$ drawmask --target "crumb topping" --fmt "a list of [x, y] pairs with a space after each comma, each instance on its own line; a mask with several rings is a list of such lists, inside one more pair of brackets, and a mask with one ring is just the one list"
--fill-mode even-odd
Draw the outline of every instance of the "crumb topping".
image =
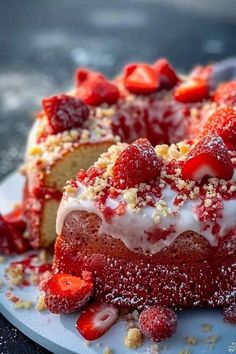
[[124, 342], [127, 347], [133, 349], [135, 349], [139, 347], [143, 344], [143, 336], [141, 330], [137, 328], [130, 328], [128, 331], [126, 336], [125, 337]]

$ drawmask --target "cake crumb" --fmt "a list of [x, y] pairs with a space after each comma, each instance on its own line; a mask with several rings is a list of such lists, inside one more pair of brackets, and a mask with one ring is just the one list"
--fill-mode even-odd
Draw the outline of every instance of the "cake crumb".
[[45, 303], [45, 294], [41, 294], [38, 299], [38, 301], [36, 305], [36, 309], [39, 311], [44, 311], [48, 308], [47, 307]]
[[32, 301], [20, 299], [15, 303], [15, 309], [27, 309], [32, 308], [33, 304]]
[[12, 285], [21, 285], [24, 277], [24, 266], [21, 264], [16, 264], [18, 265], [13, 265], [6, 269], [6, 273], [9, 279], [9, 284]]
[[151, 345], [150, 348], [150, 354], [159, 354], [160, 352], [160, 346], [156, 343], [155, 343]]
[[186, 344], [191, 345], [195, 345], [197, 342], [197, 337], [195, 336], [188, 336], [184, 338], [186, 339], [185, 340]]
[[212, 328], [212, 325], [208, 323], [204, 323], [203, 325], [202, 323], [202, 330], [205, 332], [211, 332]]
[[113, 350], [110, 348], [106, 346], [103, 351], [103, 354], [113, 354]]
[[0, 256], [0, 264], [4, 264], [6, 262], [6, 258], [4, 256]]
[[204, 343], [207, 344], [213, 345], [218, 341], [219, 337], [218, 335], [210, 335], [212, 336], [208, 336], [204, 339]]
[[130, 328], [127, 333], [127, 335], [124, 340], [125, 345], [129, 348], [134, 349], [138, 348], [139, 347], [143, 344], [143, 336], [141, 330], [137, 328]]
[[86, 340], [84, 342], [85, 346], [89, 347], [91, 344], [91, 342]]
[[185, 348], [181, 350], [178, 354], [191, 354], [191, 350], [187, 348]]

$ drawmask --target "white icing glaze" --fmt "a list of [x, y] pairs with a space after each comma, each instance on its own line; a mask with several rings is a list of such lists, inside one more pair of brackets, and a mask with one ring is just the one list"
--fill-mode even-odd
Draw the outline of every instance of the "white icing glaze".
[[[139, 212], [134, 212], [128, 205], [125, 214], [118, 216], [116, 215], [112, 217], [112, 223], [107, 223], [102, 213], [96, 208], [95, 201], [91, 199], [84, 200], [79, 198], [85, 187], [79, 184], [79, 189], [74, 197], [64, 195], [59, 208], [57, 216], [56, 227], [57, 235], [61, 234], [65, 219], [70, 212], [76, 210], [83, 210], [88, 212], [97, 214], [102, 220], [100, 229], [100, 233], [106, 233], [117, 239], [122, 240], [127, 247], [131, 250], [137, 249], [154, 254], [160, 251], [174, 242], [178, 235], [186, 231], [191, 230], [204, 236], [212, 246], [216, 246], [218, 242], [217, 237], [213, 235], [210, 228], [203, 230], [196, 211], [196, 207], [200, 204], [200, 199], [189, 200], [182, 206], [178, 212], [173, 202], [177, 194], [175, 191], [171, 190], [168, 185], [164, 188], [162, 200], [166, 202], [168, 207], [171, 209], [171, 213], [166, 216], [161, 216], [158, 223], [155, 222], [152, 216], [156, 208], [149, 206], [142, 207]], [[223, 217], [218, 220], [221, 228], [219, 237], [223, 237], [230, 229], [236, 228], [236, 200], [223, 200]], [[157, 227], [162, 230], [166, 230], [173, 224], [175, 231], [166, 237], [166, 239], [161, 239], [154, 243], [149, 241], [147, 233]], [[107, 198], [106, 205], [114, 208], [118, 205], [121, 199], [117, 199]]]

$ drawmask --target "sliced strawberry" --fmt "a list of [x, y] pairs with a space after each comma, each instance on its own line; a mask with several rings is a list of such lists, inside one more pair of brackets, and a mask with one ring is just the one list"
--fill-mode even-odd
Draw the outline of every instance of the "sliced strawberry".
[[77, 88], [76, 95], [79, 97], [87, 104], [93, 106], [98, 106], [104, 103], [112, 104], [116, 103], [119, 97], [119, 92], [116, 86], [106, 80], [102, 79], [89, 79], [82, 82], [82, 84]]
[[153, 67], [147, 64], [143, 63], [139, 63], [137, 64], [132, 64], [128, 66], [124, 69], [124, 84], [128, 91], [129, 91], [136, 94], [148, 94], [156, 91], [159, 85], [159, 81], [158, 80], [157, 75]]
[[200, 79], [205, 81], [209, 81], [213, 72], [213, 65], [208, 65], [206, 66], [196, 66], [192, 71], [190, 74], [191, 77], [195, 79]]
[[78, 98], [62, 94], [55, 96], [49, 97], [42, 100], [42, 105], [47, 117], [48, 123], [48, 133], [55, 134], [69, 129], [81, 127], [89, 115], [89, 110], [85, 103]]
[[95, 340], [99, 338], [108, 331], [117, 320], [118, 318], [118, 310], [114, 306], [107, 304], [93, 304], [85, 309], [81, 314], [76, 324], [76, 327], [80, 334], [87, 340], [91, 341]]
[[223, 179], [228, 180], [232, 178], [234, 172], [234, 168], [229, 154], [221, 138], [215, 135], [209, 135], [202, 138], [197, 144], [190, 152], [183, 166], [182, 171], [183, 178], [197, 181], [201, 181], [205, 177], [217, 177]]
[[0, 214], [0, 253], [8, 255], [13, 252], [19, 253], [19, 254], [23, 253], [29, 249], [29, 245], [28, 240], [24, 238], [22, 232], [21, 232], [13, 225], [9, 224]]
[[76, 91], [76, 95], [80, 98], [87, 104], [93, 106], [98, 106], [104, 103], [112, 104], [116, 103], [119, 98], [119, 91], [117, 87], [113, 83], [109, 82], [105, 76], [98, 72], [97, 72], [83, 68], [77, 70], [75, 77]]
[[158, 342], [162, 341], [172, 336], [176, 332], [177, 324], [177, 317], [174, 311], [166, 307], [156, 305], [145, 310], [140, 314], [139, 321], [140, 330], [141, 330], [143, 334], [151, 338], [153, 341]]
[[18, 204], [12, 211], [4, 215], [4, 219], [18, 230], [18, 231], [23, 232], [24, 232], [26, 228], [26, 224], [25, 219], [23, 206], [20, 204]]
[[150, 143], [146, 138], [142, 138], [137, 140], [133, 143], [128, 146], [120, 155], [117, 159], [114, 165], [113, 170], [113, 177], [114, 185], [118, 188], [124, 189], [134, 187], [138, 184], [144, 182], [148, 182], [160, 175], [162, 165], [162, 161], [156, 154], [154, 149]]
[[236, 105], [236, 81], [230, 81], [232, 82], [225, 83], [220, 85], [217, 89], [214, 95], [214, 101], [219, 104], [230, 105]]
[[179, 79], [175, 71], [167, 60], [163, 58], [164, 59], [160, 59], [153, 64], [153, 67], [155, 71], [160, 82], [160, 87], [163, 88], [171, 89], [172, 88], [179, 82]]
[[211, 133], [215, 134], [221, 137], [226, 145], [229, 149], [236, 149], [236, 110], [233, 110], [235, 109], [228, 107], [224, 107], [226, 108], [220, 108], [215, 111], [208, 119], [201, 132], [200, 136], [204, 136]]
[[197, 102], [209, 97], [209, 89], [208, 85], [206, 81], [201, 79], [188, 79], [188, 81], [182, 83], [178, 86], [175, 88], [174, 95], [176, 100], [180, 102], [187, 103]]
[[45, 302], [49, 310], [54, 313], [69, 313], [74, 312], [79, 310], [86, 304], [90, 297], [92, 293], [93, 289], [93, 284], [92, 280], [86, 280], [79, 277], [63, 273], [59, 273], [53, 275], [45, 285]]
[[105, 76], [102, 73], [90, 70], [91, 69], [84, 68], [80, 68], [76, 70], [75, 75], [75, 84], [76, 88], [80, 86], [82, 82], [83, 82], [89, 79], [94, 80], [101, 79], [106, 80]]

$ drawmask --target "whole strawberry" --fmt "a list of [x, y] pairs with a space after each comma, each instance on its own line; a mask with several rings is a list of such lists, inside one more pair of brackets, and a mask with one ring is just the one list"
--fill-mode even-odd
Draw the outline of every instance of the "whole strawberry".
[[208, 119], [200, 135], [203, 136], [213, 133], [221, 137], [226, 145], [229, 149], [236, 149], [236, 110], [232, 108], [228, 107], [224, 107], [226, 108], [220, 108], [215, 111]]
[[154, 179], [160, 175], [162, 165], [162, 161], [156, 154], [154, 149], [150, 143], [146, 138], [140, 138], [128, 146], [120, 155], [117, 159], [113, 167], [113, 180], [115, 187], [122, 189], [134, 187], [140, 183], [150, 182], [153, 178]]
[[191, 180], [200, 181], [205, 177], [217, 177], [223, 179], [228, 180], [232, 178], [234, 172], [234, 168], [228, 151], [221, 138], [218, 136], [212, 134], [204, 137], [198, 142], [190, 152], [182, 168], [182, 172], [183, 178]]
[[219, 104], [230, 105], [236, 105], [236, 81], [230, 81], [232, 82], [225, 83], [220, 85], [217, 89], [214, 95], [214, 101]]
[[172, 336], [176, 332], [177, 324], [177, 317], [174, 311], [166, 307], [156, 305], [145, 310], [140, 314], [139, 321], [140, 330], [141, 330], [143, 334], [151, 338], [153, 341], [158, 342], [162, 341]]
[[48, 132], [52, 134], [56, 134], [70, 129], [75, 128], [81, 127], [88, 117], [89, 115], [89, 110], [87, 106], [81, 99], [67, 95], [62, 94], [55, 96], [49, 97], [42, 100], [42, 105], [48, 121]]

